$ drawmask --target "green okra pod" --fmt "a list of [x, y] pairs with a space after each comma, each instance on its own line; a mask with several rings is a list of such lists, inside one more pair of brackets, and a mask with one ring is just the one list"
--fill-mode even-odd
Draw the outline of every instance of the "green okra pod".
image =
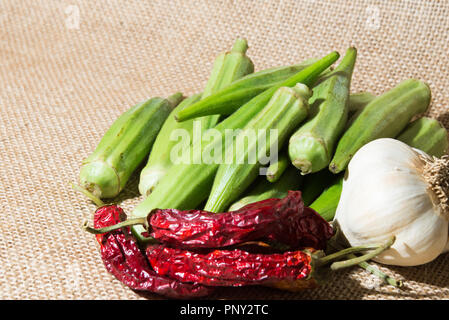
[[[311, 90], [305, 85], [298, 83], [294, 88], [282, 87], [277, 90], [262, 111], [258, 113], [238, 135], [235, 140], [235, 148], [228, 149], [225, 156], [233, 159], [230, 163], [224, 163], [220, 165], [216, 174], [210, 195], [204, 209], [213, 212], [221, 212], [228, 208], [230, 204], [238, 198], [257, 177], [261, 166], [260, 159], [270, 153], [273, 145], [281, 146], [291, 133], [308, 115], [308, 100], [311, 95]], [[276, 130], [277, 136], [275, 140], [271, 135], [272, 130]], [[270, 130], [270, 134], [266, 133]]]
[[177, 106], [171, 113], [160, 130], [150, 154], [148, 161], [145, 167], [141, 172], [139, 186], [139, 190], [142, 195], [147, 196], [151, 193], [160, 180], [166, 173], [168, 168], [172, 166], [171, 151], [179, 143], [170, 135], [175, 134], [181, 130], [193, 137], [194, 123], [195, 121], [198, 132], [196, 134], [200, 135], [208, 129], [214, 126], [218, 120], [218, 116], [207, 116], [183, 122], [179, 122], [174, 118], [175, 114], [226, 86], [230, 84], [234, 81], [254, 71], [254, 66], [251, 60], [245, 55], [248, 48], [246, 39], [237, 39], [230, 51], [222, 53], [215, 59], [212, 71], [208, 81], [202, 94], [194, 95], [186, 99]]
[[177, 130], [185, 130], [191, 137], [193, 129], [193, 121], [177, 122], [174, 118], [174, 113], [201, 99], [201, 94], [196, 94], [184, 99], [170, 114], [167, 118], [157, 136], [149, 156], [147, 164], [142, 170], [140, 174], [139, 187], [139, 192], [146, 197], [152, 191], [159, 181], [166, 173], [169, 167], [171, 167], [172, 163], [170, 159], [170, 153], [172, 149], [177, 143], [174, 139], [170, 139], [171, 134]]
[[275, 198], [283, 198], [287, 195], [289, 190], [298, 190], [300, 187], [303, 180], [303, 177], [296, 168], [290, 165], [286, 170], [280, 177], [276, 182], [272, 183], [268, 181], [263, 177], [259, 177], [256, 181], [254, 187], [242, 198], [236, 202], [233, 203], [227, 211], [232, 211], [237, 210], [246, 205], [252, 203], [268, 199]]
[[288, 153], [283, 152], [281, 153], [280, 153], [277, 160], [273, 162], [271, 162], [267, 169], [266, 174], [266, 179], [271, 183], [275, 182], [283, 175], [284, 171], [288, 168], [290, 164], [290, 160], [287, 154]]
[[[245, 39], [237, 38], [230, 52], [225, 52], [221, 54], [215, 59], [212, 70], [203, 92], [202, 98], [197, 103], [205, 99], [220, 90], [227, 87], [241, 78], [253, 73], [254, 71], [254, 65], [250, 58], [245, 54], [248, 49], [247, 41]], [[204, 115], [206, 116], [195, 120], [200, 120], [204, 131], [216, 125], [219, 119], [219, 115]], [[195, 103], [179, 111], [180, 113], [187, 109], [190, 109]], [[174, 113], [175, 120], [178, 113]]]
[[[447, 153], [449, 143], [447, 131], [437, 120], [426, 117], [422, 117], [408, 124], [404, 130], [396, 139], [408, 144], [411, 147], [419, 149], [432, 156], [439, 157]], [[342, 189], [343, 178], [343, 173], [340, 173], [334, 178], [332, 183], [324, 189], [323, 193], [309, 206], [319, 213], [324, 218], [328, 221], [332, 220], [336, 212]]]
[[413, 147], [420, 149], [433, 156], [440, 157], [448, 153], [449, 142], [447, 131], [438, 120], [427, 117], [422, 117], [410, 123], [396, 139], [397, 139]]
[[348, 120], [345, 126], [345, 131], [348, 129], [361, 113], [366, 106], [367, 105], [373, 100], [377, 97], [376, 96], [370, 93], [366, 92], [360, 92], [362, 93], [351, 94], [349, 98], [349, 109]]
[[299, 64], [290, 66], [285, 66], [267, 69], [256, 72], [243, 78], [220, 90], [206, 98], [184, 109], [177, 113], [176, 118], [180, 121], [184, 121], [202, 116], [218, 114], [223, 115], [229, 115], [251, 99], [266, 90], [281, 83], [290, 77], [314, 63], [318, 59], [309, 59]]
[[341, 191], [342, 193], [343, 174], [340, 174], [336, 176], [335, 175], [333, 180], [330, 185], [326, 187], [322, 193], [310, 204], [310, 208], [314, 209], [317, 212], [327, 221], [332, 221], [335, 215], [336, 210], [340, 199]]
[[[133, 218], [144, 217], [152, 210], [156, 208], [166, 208], [191, 209], [196, 207], [208, 198], [219, 163], [208, 163], [198, 161], [185, 163], [181, 162], [175, 164], [168, 170], [166, 175], [160, 180], [158, 185], [149, 196], [140, 203], [129, 215]], [[200, 143], [194, 143], [189, 149], [191, 154], [199, 158], [205, 149], [221, 151], [224, 153], [226, 145], [224, 142], [225, 130], [241, 129], [259, 113], [266, 105], [276, 90], [282, 86], [293, 86], [299, 82], [309, 86], [313, 85], [320, 74], [336, 61], [339, 56], [337, 52], [332, 52], [312, 65], [297, 73], [280, 84], [270, 88], [255, 97], [246, 103], [231, 115], [214, 127], [212, 132], [219, 132], [220, 136], [211, 136], [208, 132], [204, 133]], [[144, 230], [141, 226], [133, 226], [132, 231], [139, 241], [146, 240], [141, 234]]]
[[139, 165], [143, 161], [150, 151], [157, 134], [165, 120], [174, 107], [182, 100], [182, 93], [177, 93], [166, 99], [156, 97], [136, 105], [121, 115], [111, 126], [102, 138], [94, 152], [83, 161], [80, 173], [80, 186], [95, 197], [100, 198], [111, 198], [117, 196], [124, 187], [130, 176]]
[[380, 138], [393, 138], [401, 132], [415, 115], [425, 112], [429, 105], [431, 98], [431, 93], [428, 85], [423, 82], [413, 79], [409, 79], [402, 82], [392, 89], [371, 101], [363, 110], [343, 135], [339, 141], [333, 158], [329, 166], [329, 170], [334, 173], [338, 173], [346, 169], [347, 165], [355, 153], [364, 145], [373, 140]]
[[302, 198], [304, 202], [305, 206], [309, 206], [322, 192], [324, 189], [332, 183], [334, 176], [329, 170], [324, 169], [320, 171], [309, 175], [304, 176], [304, 182], [301, 189], [302, 194]]
[[349, 48], [346, 53], [340, 64], [322, 80], [318, 85], [313, 88], [313, 95], [310, 100], [310, 106], [311, 114], [307, 122], [298, 129], [290, 138], [288, 148], [289, 156], [294, 166], [298, 168], [302, 174], [307, 174], [319, 171], [328, 166], [332, 158], [336, 143], [343, 132], [348, 116], [348, 105], [350, 86], [353, 71], [355, 64], [357, 52], [355, 48]]
[[348, 104], [348, 109], [349, 113], [354, 113], [360, 111], [368, 104], [373, 100], [375, 99], [375, 95], [371, 93], [367, 92], [360, 92], [356, 93], [350, 94]]

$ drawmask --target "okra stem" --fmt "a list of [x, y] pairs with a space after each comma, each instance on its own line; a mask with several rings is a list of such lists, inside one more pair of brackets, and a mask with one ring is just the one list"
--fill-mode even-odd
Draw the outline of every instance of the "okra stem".
[[181, 92], [177, 92], [166, 98], [166, 99], [172, 107], [173, 108], [179, 104], [183, 99], [183, 94]]
[[231, 52], [237, 52], [244, 53], [246, 52], [248, 48], [248, 44], [246, 40], [247, 39], [239, 38], [237, 39], [236, 39], [233, 46], [231, 50]]

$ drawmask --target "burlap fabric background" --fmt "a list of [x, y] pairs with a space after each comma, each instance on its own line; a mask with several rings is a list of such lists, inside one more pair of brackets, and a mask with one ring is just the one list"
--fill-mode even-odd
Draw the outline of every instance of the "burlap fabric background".
[[[0, 299], [159, 299], [154, 295], [139, 295], [125, 287], [105, 271], [93, 236], [81, 230], [83, 219], [91, 218], [95, 206], [70, 188], [69, 182], [77, 179], [81, 161], [93, 150], [107, 128], [128, 107], [151, 96], [166, 96], [176, 91], [191, 94], [199, 91], [207, 79], [213, 60], [218, 53], [229, 48], [237, 36], [247, 37], [250, 47], [248, 52], [257, 69], [299, 62], [305, 58], [324, 55], [333, 50], [343, 53], [350, 44], [358, 48], [359, 55], [353, 81], [352, 91], [366, 90], [379, 94], [404, 78], [415, 77], [429, 82], [434, 95], [430, 114], [449, 126], [448, 56], [449, 48], [449, 3], [445, 1], [261, 1], [107, 1], [1, 0], [0, 5], [0, 186], [1, 219], [0, 228]], [[405, 282], [405, 289], [399, 290], [382, 284], [379, 279], [357, 268], [339, 273], [324, 287], [295, 294], [260, 287], [220, 290], [211, 298], [259, 299], [449, 299], [449, 253], [429, 264], [411, 268], [380, 268]], [[139, 200], [135, 176], [121, 196], [125, 209], [130, 210]]]

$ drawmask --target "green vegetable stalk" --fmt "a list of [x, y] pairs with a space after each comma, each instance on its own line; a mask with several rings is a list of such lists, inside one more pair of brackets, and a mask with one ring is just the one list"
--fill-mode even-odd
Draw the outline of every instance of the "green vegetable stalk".
[[231, 114], [255, 96], [274, 86], [280, 85], [285, 80], [314, 63], [318, 59], [310, 59], [296, 65], [277, 67], [264, 70], [254, 73], [234, 82], [230, 85], [178, 112], [176, 116], [178, 121], [184, 121], [202, 116], [218, 114], [223, 115], [227, 115]]
[[333, 158], [329, 166], [329, 170], [334, 173], [338, 173], [345, 170], [350, 160], [357, 150], [370, 141], [380, 138], [394, 138], [403, 130], [415, 115], [425, 112], [429, 105], [431, 97], [431, 93], [428, 85], [420, 81], [412, 79], [409, 79], [402, 82], [394, 88], [376, 98], [367, 105], [344, 134], [339, 141]]
[[372, 94], [368, 92], [360, 92], [358, 93], [350, 94], [348, 104], [348, 112], [352, 114], [361, 111], [368, 104], [373, 100], [375, 99], [375, 95]]
[[102, 138], [94, 152], [87, 158], [83, 161], [80, 173], [80, 187], [86, 193], [91, 194], [92, 198], [111, 198], [117, 196], [124, 187], [131, 175], [148, 154], [161, 127], [171, 111], [179, 102], [182, 98], [182, 93], [176, 93], [167, 99], [159, 98], [153, 98], [138, 104], [131, 108], [120, 116], [111, 126]]
[[147, 164], [140, 174], [139, 190], [142, 195], [147, 196], [151, 193], [160, 180], [166, 173], [168, 168], [172, 166], [171, 155], [171, 150], [178, 142], [170, 137], [173, 131], [179, 129], [184, 130], [193, 136], [194, 124], [196, 120], [200, 131], [199, 134], [216, 125], [219, 116], [209, 116], [182, 122], [175, 121], [175, 114], [187, 108], [191, 105], [209, 96], [213, 93], [229, 85], [234, 81], [254, 71], [254, 66], [252, 62], [245, 54], [248, 48], [246, 39], [237, 39], [232, 47], [231, 51], [222, 53], [215, 59], [212, 71], [208, 81], [202, 94], [193, 95], [182, 102], [171, 113], [160, 130], [150, 154]]
[[[235, 81], [254, 72], [254, 63], [245, 55], [248, 48], [247, 41], [239, 38], [235, 42], [230, 52], [226, 52], [219, 55], [215, 61], [208, 81], [204, 89], [202, 97], [200, 101], [210, 96], [220, 90], [227, 87]], [[199, 118], [195, 120], [201, 120], [202, 123], [202, 127], [207, 129], [215, 126], [219, 119], [219, 115], [211, 115], [211, 116]], [[179, 111], [182, 112], [192, 106], [189, 106]]]
[[319, 197], [309, 206], [320, 214], [326, 221], [332, 221], [334, 217], [340, 197], [342, 189], [343, 179], [343, 174], [340, 174], [335, 177], [330, 185], [326, 187]]
[[324, 169], [320, 171], [309, 175], [304, 176], [304, 182], [301, 189], [303, 199], [305, 206], [309, 206], [323, 191], [333, 180], [335, 176], [328, 170]]
[[427, 117], [422, 117], [410, 123], [397, 138], [399, 140], [413, 147], [424, 151], [428, 154], [436, 157], [440, 157], [448, 153], [449, 144], [447, 131], [437, 120]]
[[142, 170], [140, 174], [139, 191], [143, 196], [148, 196], [158, 183], [161, 178], [165, 175], [167, 171], [172, 165], [170, 158], [170, 153], [172, 149], [177, 143], [174, 139], [170, 139], [170, 134], [176, 130], [184, 130], [192, 136], [193, 126], [193, 121], [188, 121], [180, 123], [174, 119], [174, 113], [201, 99], [201, 94], [196, 94], [185, 99], [173, 110], [167, 118], [158, 134], [151, 150], [147, 164]]
[[[266, 106], [236, 137], [236, 152], [232, 149], [227, 150], [226, 156], [232, 157], [232, 161], [230, 164], [224, 163], [220, 165], [216, 174], [213, 186], [207, 202], [205, 206], [205, 210], [213, 212], [222, 212], [245, 191], [248, 186], [259, 176], [260, 162], [261, 157], [267, 155], [276, 142], [280, 148], [294, 129], [306, 118], [308, 113], [308, 100], [311, 95], [311, 90], [305, 85], [298, 83], [294, 88], [282, 87], [277, 90]], [[271, 137], [267, 134], [259, 136], [259, 132], [267, 132], [270, 130], [277, 130], [277, 140], [273, 141], [273, 137]], [[239, 148], [239, 146], [245, 146], [245, 140], [248, 140], [246, 148]], [[255, 161], [250, 161], [251, 154], [255, 156]]]
[[341, 63], [321, 81], [318, 85], [313, 88], [313, 95], [310, 101], [310, 106], [311, 114], [308, 121], [303, 125], [291, 136], [288, 147], [288, 152], [293, 165], [297, 167], [303, 175], [319, 171], [328, 166], [332, 157], [336, 143], [343, 132], [348, 116], [348, 105], [350, 86], [353, 71], [356, 59], [357, 52], [355, 48], [349, 48]]

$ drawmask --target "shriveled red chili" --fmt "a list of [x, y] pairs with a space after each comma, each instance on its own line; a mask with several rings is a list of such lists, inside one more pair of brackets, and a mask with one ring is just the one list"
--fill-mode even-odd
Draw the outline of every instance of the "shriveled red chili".
[[310, 275], [313, 269], [311, 264], [312, 260], [311, 251], [292, 251], [281, 253], [264, 254], [248, 252], [240, 249], [228, 250], [216, 250], [206, 253], [202, 253], [159, 245], [152, 245], [147, 248], [146, 253], [151, 266], [159, 275], [174, 278], [184, 282], [193, 282], [211, 286], [231, 286], [260, 285], [277, 286], [277, 283], [282, 283], [284, 289], [288, 289], [288, 283], [292, 288], [297, 287], [300, 282], [302, 288], [316, 286], [318, 282]]
[[[145, 255], [138, 246], [136, 241], [132, 235], [128, 226], [120, 229], [103, 234], [96, 235], [97, 240], [100, 245], [101, 256], [107, 270], [123, 283], [134, 290], [141, 290], [158, 294], [174, 298], [191, 298], [204, 296], [210, 294], [212, 289], [201, 285], [197, 283], [183, 283], [174, 279], [162, 276], [152, 270]], [[114, 225], [127, 218], [124, 212], [120, 207], [114, 205], [100, 207], [96, 210], [94, 218], [94, 226], [100, 228]]]
[[[280, 225], [276, 225], [272, 234], [269, 235], [268, 238], [275, 241], [289, 245], [292, 248], [303, 248], [308, 247], [320, 250], [326, 249], [328, 240], [333, 236], [334, 232], [332, 226], [315, 211], [308, 207], [304, 207], [304, 210], [297, 214], [291, 213], [287, 219]], [[291, 211], [293, 207], [288, 202], [291, 198], [287, 197], [283, 199], [287, 202], [282, 210]]]
[[[344, 249], [326, 256], [323, 251], [310, 248], [304, 250], [290, 251], [279, 253], [252, 253], [238, 248], [233, 250], [217, 249], [204, 253], [204, 249], [197, 251], [169, 247], [164, 245], [151, 245], [146, 248], [146, 255], [154, 271], [160, 275], [176, 279], [180, 281], [198, 283], [209, 286], [226, 286], [265, 285], [291, 291], [296, 291], [317, 286], [329, 271], [349, 267], [372, 258], [392, 245], [394, 238], [392, 238], [384, 244], [354, 247]], [[370, 251], [362, 256], [343, 261], [338, 261], [349, 254], [368, 250]]]
[[[331, 225], [312, 209], [304, 207], [300, 191], [290, 191], [284, 199], [270, 199], [253, 203], [231, 212], [215, 213], [199, 210], [155, 209], [145, 218], [125, 222], [130, 224], [137, 223], [144, 225], [153, 239], [172, 246], [182, 248], [219, 248], [264, 238], [280, 242], [293, 248], [310, 247], [317, 249], [324, 249], [328, 240], [333, 236], [333, 230]], [[101, 232], [106, 231], [89, 229], [90, 232]]]

